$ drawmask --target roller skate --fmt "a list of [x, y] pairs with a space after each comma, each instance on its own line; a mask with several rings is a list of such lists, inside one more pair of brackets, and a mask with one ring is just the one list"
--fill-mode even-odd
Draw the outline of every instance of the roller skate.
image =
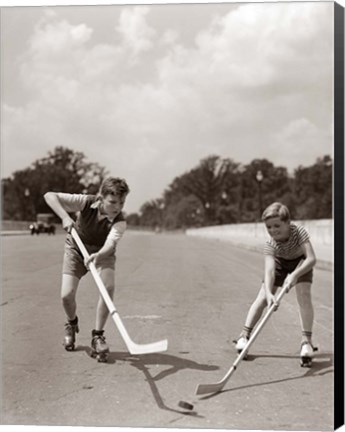
[[313, 346], [310, 342], [306, 341], [305, 341], [301, 343], [300, 362], [301, 367], [306, 367], [310, 368], [312, 365], [312, 361], [314, 356], [314, 352], [318, 350], [318, 348]]
[[98, 362], [107, 362], [109, 352], [109, 348], [105, 340], [105, 336], [103, 335], [104, 331], [102, 330], [98, 331], [96, 330], [92, 330], [91, 353], [91, 357], [96, 358]]
[[74, 321], [67, 321], [65, 324], [65, 334], [63, 344], [66, 350], [68, 351], [72, 351], [75, 349], [76, 333], [79, 333], [78, 320], [77, 316]]
[[[248, 342], [249, 339], [245, 336], [244, 337], [243, 335], [239, 337], [239, 339], [233, 341], [235, 345], [235, 347], [239, 355], [242, 352]], [[245, 360], [246, 360], [248, 356], [248, 350], [243, 358]]]

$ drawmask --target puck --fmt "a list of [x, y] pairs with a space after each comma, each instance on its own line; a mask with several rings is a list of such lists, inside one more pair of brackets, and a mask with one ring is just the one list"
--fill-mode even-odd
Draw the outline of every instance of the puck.
[[185, 409], [192, 410], [193, 410], [194, 406], [191, 404], [187, 402], [183, 401], [179, 401], [178, 406]]

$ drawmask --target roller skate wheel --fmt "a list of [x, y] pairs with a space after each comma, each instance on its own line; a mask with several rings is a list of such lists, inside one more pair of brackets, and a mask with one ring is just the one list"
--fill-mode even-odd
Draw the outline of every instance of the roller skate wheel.
[[90, 355], [91, 355], [91, 357], [96, 359], [98, 363], [99, 362], [103, 362], [101, 363], [107, 362], [108, 358], [108, 352], [101, 353], [97, 353], [97, 352], [93, 350]]
[[300, 362], [301, 366], [301, 367], [305, 367], [310, 368], [312, 365], [312, 358], [310, 357], [302, 357]]
[[[243, 360], [247, 360], [248, 358], [248, 352], [246, 352], [245, 356], [244, 354]], [[237, 353], [240, 355], [243, 350], [237, 350]]]
[[65, 350], [68, 351], [74, 351], [75, 347], [74, 344], [72, 345], [65, 345]]
[[108, 356], [105, 354], [99, 355], [98, 353], [97, 357], [97, 361], [101, 363], [106, 363], [108, 359]]

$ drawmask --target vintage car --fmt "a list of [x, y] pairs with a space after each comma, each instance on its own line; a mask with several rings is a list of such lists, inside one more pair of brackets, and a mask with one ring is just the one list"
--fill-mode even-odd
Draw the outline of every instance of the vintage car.
[[40, 233], [55, 234], [55, 233], [56, 228], [53, 222], [54, 216], [53, 214], [37, 214], [36, 221], [36, 222], [31, 223], [29, 227], [31, 234], [32, 235], [36, 234], [39, 235]]

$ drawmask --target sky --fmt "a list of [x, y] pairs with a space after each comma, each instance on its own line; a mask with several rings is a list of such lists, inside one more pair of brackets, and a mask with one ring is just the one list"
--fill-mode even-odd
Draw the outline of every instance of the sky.
[[161, 197], [174, 178], [197, 166], [201, 159], [214, 154], [245, 165], [257, 158], [266, 158], [277, 166], [284, 166], [291, 172], [300, 165], [308, 166], [327, 154], [333, 155], [333, 2], [279, 2], [275, 3], [235, 3], [71, 6], [3, 7], [1, 11], [1, 91], [1, 177], [6, 178], [48, 154], [58, 145], [84, 153], [88, 161], [100, 163], [112, 175], [126, 178], [131, 190], [126, 205], [126, 212], [137, 212], [145, 201]]

